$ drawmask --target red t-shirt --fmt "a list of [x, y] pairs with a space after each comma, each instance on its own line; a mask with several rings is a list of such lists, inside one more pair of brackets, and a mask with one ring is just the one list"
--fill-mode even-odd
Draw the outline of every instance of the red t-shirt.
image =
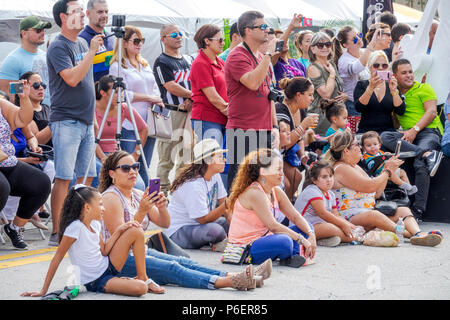
[[209, 87], [214, 87], [219, 95], [226, 101], [228, 101], [226, 88], [224, 68], [225, 64], [223, 60], [217, 57], [217, 64], [213, 63], [201, 49], [198, 55], [191, 66], [190, 75], [192, 93], [193, 106], [190, 119], [208, 121], [225, 125], [227, 122], [227, 117], [224, 115], [211, 103], [203, 92], [202, 89]]
[[[245, 130], [272, 130], [272, 116], [271, 103], [268, 99], [271, 77], [270, 72], [257, 91], [252, 91], [245, 86], [240, 82], [240, 78], [245, 74], [255, 69], [257, 65], [250, 52], [242, 46], [238, 46], [232, 50], [227, 58], [225, 66], [225, 74], [227, 90], [229, 102], [227, 128], [232, 129], [239, 128]], [[258, 63], [262, 60], [263, 56], [257, 57]]]

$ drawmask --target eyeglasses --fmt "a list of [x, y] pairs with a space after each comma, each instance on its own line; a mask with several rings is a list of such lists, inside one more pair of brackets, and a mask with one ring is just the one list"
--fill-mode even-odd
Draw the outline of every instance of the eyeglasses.
[[225, 39], [223, 38], [207, 38], [212, 41], [212, 40], [216, 40], [220, 43], [224, 43], [225, 41]]
[[120, 168], [124, 173], [129, 173], [132, 168], [135, 172], [138, 172], [140, 168], [140, 162], [139, 164], [138, 162], [131, 165], [126, 164], [118, 166], [113, 170], [116, 170]]
[[142, 41], [142, 44], [145, 44], [145, 38], [139, 39], [141, 38], [136, 38], [132, 40], [128, 40], [131, 41], [132, 41], [135, 46], [136, 44], [136, 46], [140, 44]]
[[323, 49], [325, 45], [327, 49], [328, 47], [328, 49], [331, 48], [332, 44], [331, 42], [327, 42], [323, 43], [318, 43], [313, 46], [317, 46], [317, 48], [322, 49]]
[[386, 63], [381, 64], [379, 63], [375, 63], [372, 65], [375, 69], [379, 69], [381, 65], [381, 67], [382, 69], [386, 69], [390, 66]]
[[178, 37], [178, 36], [183, 37], [183, 33], [181, 32], [176, 33], [178, 32], [176, 32], [174, 32], [168, 35], [163, 36], [166, 37], [170, 37], [174, 39]]
[[254, 29], [258, 28], [263, 31], [264, 31], [270, 27], [266, 24], [262, 24], [258, 26], [248, 26], [245, 28], [249, 28], [253, 30]]
[[33, 88], [33, 89], [37, 90], [42, 86], [43, 89], [45, 90], [47, 86], [44, 82], [36, 82], [31, 85]]
[[356, 44], [358, 43], [359, 39], [362, 39], [363, 38], [363, 34], [361, 33], [357, 34], [353, 39], [353, 43]]

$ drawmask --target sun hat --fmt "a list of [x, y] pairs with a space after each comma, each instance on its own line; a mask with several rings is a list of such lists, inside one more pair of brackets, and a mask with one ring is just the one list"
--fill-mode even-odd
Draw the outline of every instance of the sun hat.
[[41, 20], [36, 16], [28, 16], [20, 21], [19, 30], [20, 33], [23, 30], [27, 30], [31, 28], [39, 30], [44, 29], [48, 29], [52, 27], [52, 25], [50, 22]]
[[194, 161], [195, 163], [200, 161], [214, 154], [219, 153], [224, 153], [228, 151], [228, 149], [222, 149], [222, 148], [216, 140], [212, 139], [204, 139], [196, 144], [193, 149], [194, 157]]

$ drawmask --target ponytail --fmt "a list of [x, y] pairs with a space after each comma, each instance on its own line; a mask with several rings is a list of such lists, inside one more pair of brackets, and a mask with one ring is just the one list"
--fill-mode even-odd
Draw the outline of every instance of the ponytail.
[[108, 92], [110, 88], [111, 90], [111, 85], [116, 79], [116, 77], [112, 75], [104, 75], [99, 81], [95, 82], [95, 91], [96, 99], [97, 101], [102, 99], [101, 91]]

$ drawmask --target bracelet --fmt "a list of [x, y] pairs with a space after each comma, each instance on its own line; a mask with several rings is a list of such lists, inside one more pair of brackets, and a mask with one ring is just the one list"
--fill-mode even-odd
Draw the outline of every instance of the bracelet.
[[391, 95], [394, 96], [395, 95], [399, 95], [399, 90], [397, 90], [393, 92], [391, 90]]
[[303, 243], [303, 236], [299, 233], [298, 236], [300, 237], [295, 241], [300, 245], [304, 244]]
[[316, 233], [312, 230], [310, 230], [306, 233], [310, 234], [314, 234]]
[[391, 178], [392, 174], [391, 170], [389, 169], [383, 169], [382, 173], [383, 172], [386, 172], [387, 173], [389, 178]]

